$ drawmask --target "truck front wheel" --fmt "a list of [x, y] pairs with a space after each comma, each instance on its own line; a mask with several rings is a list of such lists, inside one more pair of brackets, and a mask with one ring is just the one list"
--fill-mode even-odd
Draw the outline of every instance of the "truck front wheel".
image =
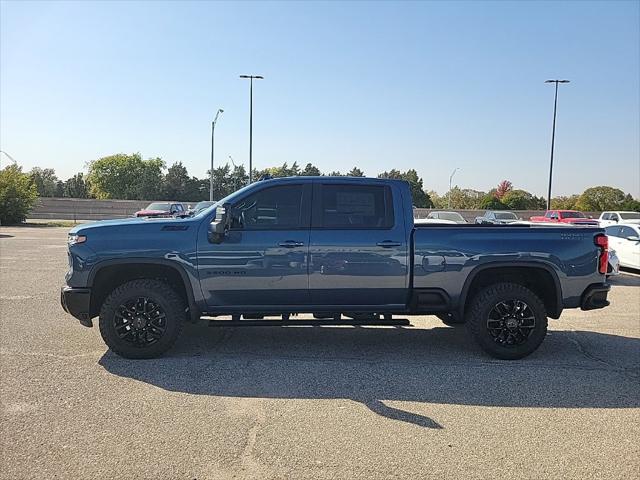
[[186, 316], [184, 303], [178, 294], [165, 282], [149, 279], [138, 279], [122, 284], [112, 291], [104, 302], [100, 311], [99, 322], [100, 332], [105, 342], [113, 352], [123, 357], [135, 359], [152, 358], [157, 357], [172, 347], [180, 333]]
[[496, 358], [510, 360], [523, 358], [537, 349], [546, 335], [547, 329], [547, 318], [544, 303], [535, 293], [520, 284], [510, 283], [497, 283], [489, 286], [480, 291], [472, 300], [466, 316], [469, 329], [474, 338], [487, 353]]

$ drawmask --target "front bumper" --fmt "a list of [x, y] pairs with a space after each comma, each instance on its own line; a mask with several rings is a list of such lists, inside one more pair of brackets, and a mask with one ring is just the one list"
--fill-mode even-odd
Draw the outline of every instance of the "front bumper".
[[88, 288], [76, 288], [65, 286], [61, 287], [61, 305], [64, 310], [79, 320], [82, 325], [89, 327], [93, 326], [90, 314], [90, 304], [91, 290]]
[[595, 284], [589, 286], [582, 295], [580, 308], [583, 310], [588, 310], [604, 308], [611, 303], [606, 299], [611, 285], [603, 284]]

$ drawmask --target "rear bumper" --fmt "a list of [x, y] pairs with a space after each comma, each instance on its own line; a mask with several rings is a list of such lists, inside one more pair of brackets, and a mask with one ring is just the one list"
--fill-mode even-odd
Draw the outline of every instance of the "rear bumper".
[[92, 321], [90, 317], [90, 304], [91, 290], [88, 288], [74, 288], [66, 286], [61, 287], [61, 305], [64, 310], [79, 320], [81, 324], [88, 327], [92, 327]]
[[589, 286], [582, 295], [580, 306], [582, 310], [588, 310], [604, 308], [611, 303], [606, 299], [611, 285], [603, 284], [595, 284]]

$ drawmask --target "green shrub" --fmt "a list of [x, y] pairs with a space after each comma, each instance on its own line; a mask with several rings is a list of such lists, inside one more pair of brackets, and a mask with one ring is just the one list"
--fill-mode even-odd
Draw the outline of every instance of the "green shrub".
[[15, 164], [11, 164], [0, 171], [0, 223], [4, 225], [23, 222], [29, 212], [33, 207], [37, 199], [37, 192], [36, 187], [30, 180], [29, 175], [23, 173], [21, 167]]

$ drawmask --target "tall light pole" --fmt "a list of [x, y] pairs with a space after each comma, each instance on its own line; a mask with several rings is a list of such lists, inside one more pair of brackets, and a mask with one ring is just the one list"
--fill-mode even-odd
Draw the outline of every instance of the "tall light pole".
[[560, 80], [556, 79], [554, 80], [546, 80], [545, 83], [555, 83], [555, 92], [554, 105], [553, 116], [552, 139], [551, 144], [550, 165], [549, 178], [548, 189], [547, 210], [550, 210], [551, 206], [552, 175], [553, 170], [554, 150], [555, 137], [556, 117], [557, 106], [558, 90], [558, 83], [570, 83], [570, 80]]
[[450, 176], [449, 185], [448, 204], [448, 208], [451, 208], [451, 196], [452, 184], [452, 180], [455, 174], [455, 173], [460, 169], [456, 167], [452, 172]]
[[219, 115], [225, 111], [222, 109], [218, 109], [215, 116], [214, 120], [212, 121], [211, 144], [211, 155], [210, 178], [210, 201], [214, 201], [213, 194], [213, 183], [214, 183], [213, 179], [214, 171], [213, 172], [214, 164], [214, 138], [215, 128]]
[[[228, 157], [232, 164], [234, 168], [234, 173], [237, 168], [231, 155], [228, 155]], [[238, 189], [237, 180], [237, 176], [235, 179], [235, 186], [236, 190]]]
[[6, 156], [15, 164], [17, 164], [16, 160], [10, 155], [6, 152], [2, 150], [0, 150], [0, 153], [4, 154]]
[[240, 75], [240, 78], [245, 79], [250, 79], [250, 130], [249, 153], [249, 183], [252, 183], [252, 91], [253, 79], [262, 79], [265, 77], [258, 75]]

